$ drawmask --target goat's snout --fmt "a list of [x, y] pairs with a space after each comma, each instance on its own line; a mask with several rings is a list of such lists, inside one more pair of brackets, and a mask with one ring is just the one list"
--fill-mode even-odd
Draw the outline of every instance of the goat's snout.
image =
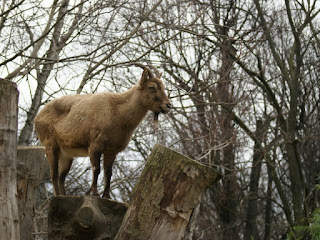
[[172, 106], [172, 104], [170, 103], [166, 103], [162, 105], [161, 108], [161, 113], [167, 114], [165, 113], [167, 113], [171, 110]]

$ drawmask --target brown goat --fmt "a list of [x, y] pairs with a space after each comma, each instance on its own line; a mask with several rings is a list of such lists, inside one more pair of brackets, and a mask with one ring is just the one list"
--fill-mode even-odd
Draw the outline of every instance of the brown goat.
[[108, 92], [92, 94], [65, 96], [51, 101], [42, 109], [35, 119], [35, 126], [36, 132], [41, 142], [46, 147], [46, 153], [50, 166], [50, 172], [53, 184], [55, 195], [66, 195], [64, 184], [65, 178], [71, 167], [74, 157], [82, 157], [89, 156], [93, 172], [93, 179], [91, 187], [86, 195], [98, 195], [97, 186], [97, 182], [100, 171], [100, 160], [102, 153], [104, 157], [103, 160], [105, 185], [103, 197], [110, 198], [109, 189], [113, 163], [115, 158], [118, 153], [126, 148], [134, 131], [146, 115], [148, 110], [154, 111], [154, 119], [156, 122], [159, 113], [166, 113], [171, 109], [171, 104], [165, 92], [163, 83], [160, 79], [161, 75], [154, 67], [150, 66], [155, 71], [156, 75], [147, 67], [137, 63], [134, 64], [144, 68], [140, 81], [129, 90], [122, 93], [112, 93]]

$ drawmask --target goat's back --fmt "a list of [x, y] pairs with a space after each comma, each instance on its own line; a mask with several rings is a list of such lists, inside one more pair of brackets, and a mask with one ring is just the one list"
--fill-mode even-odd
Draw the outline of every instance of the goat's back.
[[108, 131], [109, 135], [113, 135], [120, 132], [119, 129], [123, 128], [123, 122], [127, 122], [126, 118], [120, 117], [119, 111], [125, 112], [120, 105], [128, 105], [126, 95], [122, 93], [122, 94], [106, 92], [103, 93], [76, 95], [65, 96], [51, 101], [40, 111], [35, 120], [35, 126], [36, 132], [42, 144], [46, 146], [48, 144], [52, 145], [53, 141], [66, 146], [82, 146], [87, 147], [90, 141], [90, 137], [95, 138], [101, 133], [101, 130]]
[[148, 110], [141, 102], [141, 95], [140, 91], [136, 86], [127, 91], [122, 93], [112, 93], [108, 92], [91, 94], [67, 96], [53, 100], [46, 105], [38, 115], [35, 120], [35, 126], [38, 137], [43, 145], [51, 147], [54, 145], [63, 149], [70, 148], [95, 148], [104, 152], [108, 152], [113, 154], [123, 150], [127, 145], [135, 129], [145, 116]]
[[71, 110], [72, 107], [85, 99], [93, 95], [91, 94], [87, 95], [78, 95], [66, 96], [53, 100], [46, 104], [36, 117], [35, 120], [35, 129], [38, 137], [43, 144], [45, 144], [46, 139], [54, 136], [53, 130], [55, 125], [64, 118], [66, 117]]

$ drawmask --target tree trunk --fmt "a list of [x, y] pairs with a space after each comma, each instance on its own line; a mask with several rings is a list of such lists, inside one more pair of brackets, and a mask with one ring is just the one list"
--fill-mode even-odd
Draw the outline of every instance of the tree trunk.
[[21, 239], [28, 240], [34, 239], [31, 236], [33, 228], [33, 222], [35, 214], [35, 205], [37, 198], [37, 193], [39, 185], [44, 176], [45, 172], [49, 170], [49, 166], [44, 156], [45, 154], [45, 148], [38, 146], [29, 146], [27, 147], [18, 147], [18, 156], [17, 175], [18, 207], [19, 211], [20, 231], [20, 235]]
[[17, 202], [16, 173], [17, 174], [16, 166], [17, 162], [17, 131], [18, 109], [18, 97], [19, 93], [15, 83], [0, 79], [0, 84], [0, 156], [0, 232], [1, 239], [11, 240], [20, 240], [19, 227], [19, 222]]
[[268, 187], [266, 196], [265, 215], [264, 240], [270, 240], [271, 238], [271, 221], [272, 203], [272, 177], [268, 167]]
[[108, 199], [92, 196], [58, 196], [60, 197], [55, 197], [50, 201], [48, 219], [48, 224], [49, 232], [48, 234], [49, 240], [62, 240], [66, 239], [89, 240], [110, 240], [114, 238], [120, 226], [125, 213], [128, 207], [123, 203], [119, 203]]
[[[230, 37], [230, 31], [236, 24], [236, 14], [234, 1], [226, 1], [227, 10], [228, 12], [224, 19], [223, 19], [222, 15], [215, 20], [216, 26], [215, 25], [216, 30], [219, 35], [219, 41], [222, 41], [219, 45], [220, 49], [221, 65], [218, 74], [216, 93], [217, 97], [216, 101], [220, 103], [223, 110], [218, 116], [219, 127], [218, 134], [218, 138], [221, 144], [228, 143], [227, 146], [222, 148], [217, 155], [220, 158], [215, 161], [215, 163], [224, 167], [224, 179], [220, 182], [221, 185], [217, 191], [220, 197], [215, 203], [220, 218], [221, 239], [227, 240], [240, 239], [240, 228], [238, 222], [237, 224], [239, 213], [239, 182], [237, 181], [236, 158], [235, 152], [236, 132], [232, 119], [228, 118], [228, 112], [234, 108], [236, 102], [236, 98], [233, 89], [233, 77], [232, 73], [234, 66], [235, 59], [230, 56], [236, 55], [236, 50], [233, 45], [234, 43], [233, 37]], [[216, 5], [217, 13], [222, 10]]]
[[178, 240], [183, 238], [185, 230], [187, 226], [192, 212], [199, 203], [203, 194], [207, 188], [219, 180], [221, 176], [216, 170], [205, 166], [161, 145], [156, 145], [153, 150], [138, 183], [135, 187], [132, 195], [132, 199], [119, 231], [114, 239], [119, 240], [140, 240], [155, 239]]
[[[261, 149], [261, 143], [255, 142], [254, 149], [252, 164], [250, 178], [248, 198], [248, 202], [246, 216], [245, 239], [249, 240], [254, 239], [259, 239], [259, 235], [257, 219], [260, 211], [258, 210], [259, 188], [259, 182], [263, 156], [263, 149]], [[263, 132], [263, 124], [262, 120], [257, 120], [256, 125], [256, 130], [255, 135], [259, 142], [262, 138]]]

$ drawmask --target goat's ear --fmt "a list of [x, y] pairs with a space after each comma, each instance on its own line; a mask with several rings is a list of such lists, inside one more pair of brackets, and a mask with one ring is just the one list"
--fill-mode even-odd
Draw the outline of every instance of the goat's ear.
[[149, 80], [150, 79], [149, 72], [147, 68], [145, 68], [142, 74], [140, 81], [140, 86], [143, 88]]

